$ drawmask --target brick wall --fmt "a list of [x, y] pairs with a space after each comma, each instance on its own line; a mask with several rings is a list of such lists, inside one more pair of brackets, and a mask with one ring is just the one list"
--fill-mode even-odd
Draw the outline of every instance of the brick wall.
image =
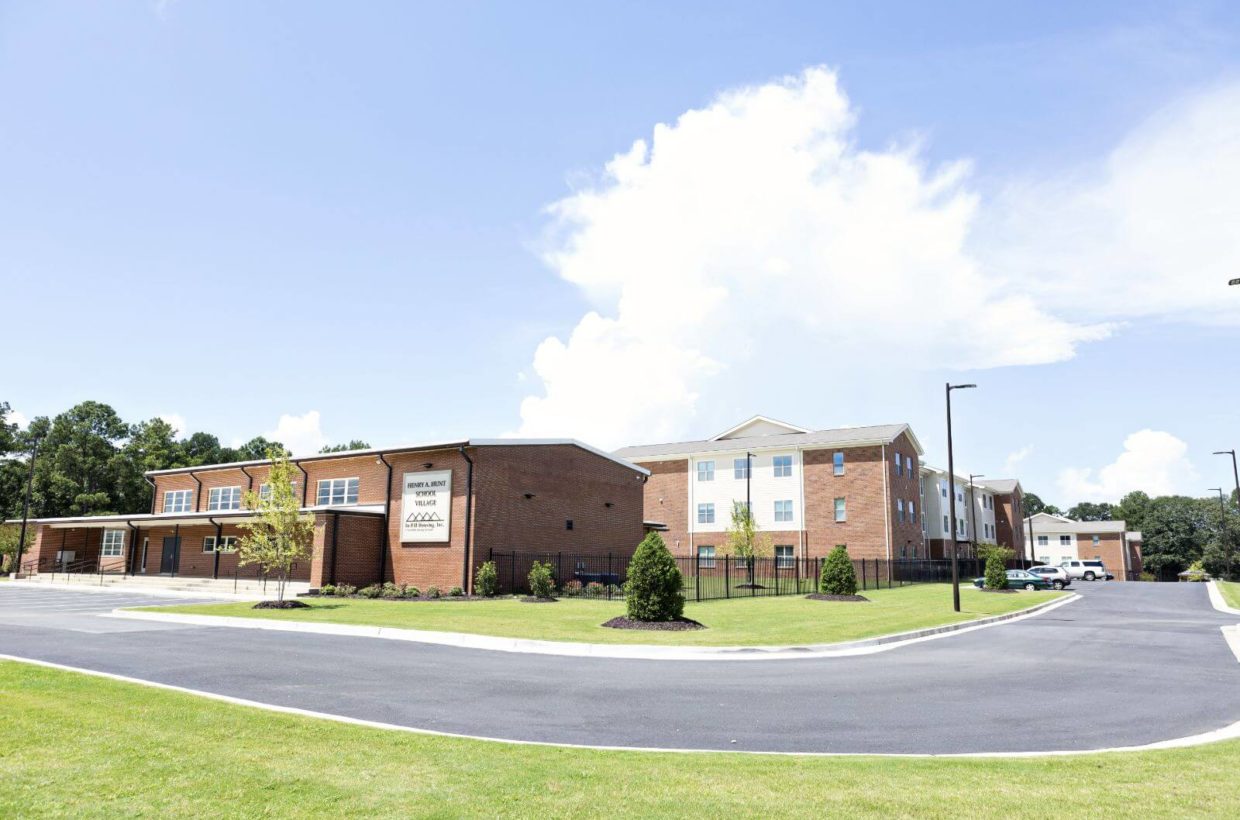
[[[843, 476], [833, 475], [833, 449], [808, 450], [803, 453], [805, 484], [805, 520], [808, 557], [825, 557], [836, 544], [846, 544], [852, 558], [887, 558], [887, 525], [883, 484], [884, 472], [893, 469], [889, 453], [885, 459], [882, 446], [845, 448], [845, 467]], [[845, 499], [847, 520], [840, 522], [834, 521], [834, 500], [837, 496]]]
[[1029, 558], [1029, 551], [1026, 534], [1027, 530], [1023, 518], [1023, 500], [1020, 493], [1017, 491], [1011, 494], [996, 494], [995, 515], [996, 537], [998, 545], [1015, 550], [1016, 557]]
[[340, 513], [317, 513], [315, 519], [315, 538], [314, 557], [309, 578], [311, 587], [316, 588], [325, 583], [347, 583], [361, 588], [375, 581], [383, 535], [383, 520], [381, 516]]
[[[1091, 560], [1096, 558], [1102, 560], [1108, 571], [1118, 580], [1125, 580], [1125, 562], [1123, 554], [1124, 547], [1123, 534], [1114, 532], [1094, 533], [1082, 531], [1077, 534], [1077, 552], [1081, 559]], [[1095, 546], [1092, 542], [1093, 535], [1099, 536], [1099, 544]]]
[[639, 465], [652, 472], [643, 488], [643, 515], [645, 520], [660, 522], [668, 526], [668, 531], [661, 533], [669, 549], [676, 555], [690, 554], [692, 547], [688, 533], [688, 460], [645, 462]]
[[[920, 461], [913, 444], [907, 433], [903, 433], [887, 446], [887, 470], [889, 485], [889, 516], [891, 532], [892, 559], [926, 557], [920, 520]], [[911, 459], [912, 469], [897, 470], [892, 456], [893, 452], [899, 452], [902, 462], [907, 458]], [[905, 521], [900, 522], [897, 500], [905, 502]], [[915, 505], [915, 514], [910, 516], [908, 510], [910, 501]], [[854, 557], [886, 557], [886, 555], [860, 555], [855, 553]]]

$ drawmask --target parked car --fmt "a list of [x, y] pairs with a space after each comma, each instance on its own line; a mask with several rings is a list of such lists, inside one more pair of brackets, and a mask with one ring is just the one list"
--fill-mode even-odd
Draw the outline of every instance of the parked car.
[[[1040, 576], [1024, 570], [1013, 569], [1006, 571], [1007, 580], [1009, 589], [1042, 590], [1052, 589], [1052, 583]], [[980, 588], [985, 588], [985, 577], [979, 577], [974, 580], [974, 585]]]
[[1113, 580], [1114, 576], [1108, 572], [1101, 560], [1068, 560], [1060, 563], [1060, 567], [1064, 569], [1071, 578], [1089, 581], [1102, 580]]
[[1052, 584], [1054, 589], [1062, 589], [1070, 585], [1072, 579], [1068, 572], [1063, 568], [1043, 565], [1031, 567], [1028, 571], [1043, 578]]

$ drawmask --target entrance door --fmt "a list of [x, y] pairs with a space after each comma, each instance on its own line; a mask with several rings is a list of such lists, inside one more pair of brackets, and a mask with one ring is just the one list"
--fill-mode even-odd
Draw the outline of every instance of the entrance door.
[[160, 572], [168, 574], [175, 572], [179, 551], [180, 541], [179, 537], [164, 537], [163, 541]]

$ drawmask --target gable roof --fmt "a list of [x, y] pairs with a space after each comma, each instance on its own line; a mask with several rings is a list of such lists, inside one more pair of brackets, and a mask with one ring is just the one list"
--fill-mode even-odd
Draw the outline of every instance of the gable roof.
[[756, 415], [714, 436], [711, 440], [720, 440], [741, 437], [734, 434], [748, 427], [764, 424], [783, 429], [787, 434], [804, 433], [811, 433], [811, 430], [760, 415]]
[[1064, 523], [1072, 524], [1081, 523], [1062, 515], [1056, 515], [1045, 512], [1040, 512], [1028, 517], [1036, 522], [1040, 521]]
[[924, 451], [908, 424], [890, 424], [862, 427], [840, 428], [807, 432], [725, 439], [715, 438], [703, 440], [623, 447], [614, 454], [628, 460], [663, 459], [715, 452], [726, 452], [742, 450], [769, 450], [773, 449], [843, 447], [888, 444], [906, 432], [920, 456]]
[[978, 481], [977, 483], [990, 489], [997, 493], [1004, 494], [1010, 494], [1020, 488], [1020, 484], [1018, 479], [988, 479]]

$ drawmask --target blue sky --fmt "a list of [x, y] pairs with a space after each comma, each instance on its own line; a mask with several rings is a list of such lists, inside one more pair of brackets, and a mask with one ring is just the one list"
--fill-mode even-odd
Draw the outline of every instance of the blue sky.
[[1063, 504], [1138, 488], [1203, 494], [1228, 476], [1211, 450], [1240, 445], [1235, 377], [1240, 295], [1221, 272], [1240, 260], [1234, 225], [1240, 169], [1240, 8], [1234, 4], [846, 3], [405, 4], [181, 3], [0, 3], [0, 259], [8, 337], [15, 342], [0, 392], [24, 417], [56, 412], [87, 397], [112, 403], [127, 420], [163, 414], [230, 441], [273, 432], [302, 447], [359, 437], [379, 445], [463, 435], [574, 435], [606, 447], [709, 435], [757, 412], [812, 427], [910, 421], [933, 462], [945, 462], [941, 384], [948, 378], [982, 385], [957, 401], [957, 464], [993, 476], [1015, 471], [1026, 487]]

